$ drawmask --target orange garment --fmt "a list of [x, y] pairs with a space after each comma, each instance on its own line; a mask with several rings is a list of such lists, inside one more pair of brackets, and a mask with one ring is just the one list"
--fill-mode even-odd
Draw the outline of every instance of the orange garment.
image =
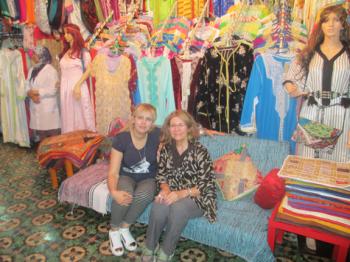
[[32, 0], [26, 0], [26, 14], [27, 18], [26, 22], [29, 24], [35, 24], [35, 18], [34, 5], [34, 1]]
[[192, 19], [201, 15], [203, 8], [206, 2], [205, 0], [178, 0], [177, 5], [177, 16], [180, 17], [185, 17], [191, 19]]

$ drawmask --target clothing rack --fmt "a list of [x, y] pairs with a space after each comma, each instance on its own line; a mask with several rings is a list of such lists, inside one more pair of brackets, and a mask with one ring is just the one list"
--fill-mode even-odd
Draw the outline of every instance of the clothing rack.
[[276, 25], [274, 29], [275, 33], [276, 43], [275, 47], [277, 48], [277, 53], [284, 53], [289, 50], [288, 45], [287, 36], [290, 35], [290, 29], [289, 25], [291, 21], [290, 12], [288, 12], [288, 8], [289, 8], [286, 2], [286, 0], [280, 0], [280, 4], [278, 10], [277, 21]]

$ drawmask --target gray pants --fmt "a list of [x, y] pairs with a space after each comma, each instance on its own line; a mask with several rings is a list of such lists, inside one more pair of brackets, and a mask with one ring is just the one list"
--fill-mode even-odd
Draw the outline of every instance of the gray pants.
[[175, 250], [178, 241], [184, 228], [186, 226], [189, 219], [202, 216], [203, 212], [196, 204], [191, 198], [185, 198], [176, 202], [169, 206], [162, 204], [156, 203], [154, 202], [152, 207], [150, 216], [149, 223], [146, 235], [146, 247], [151, 250], [155, 250], [162, 232], [165, 228], [165, 233], [164, 237], [163, 242], [160, 247], [167, 255], [171, 255]]
[[126, 176], [120, 176], [118, 182], [117, 190], [125, 191], [129, 193], [133, 196], [133, 202], [128, 206], [122, 206], [117, 203], [113, 200], [111, 208], [111, 227], [119, 227], [124, 222], [128, 224], [133, 224], [139, 216], [145, 209], [154, 199], [156, 188], [155, 180], [153, 178], [147, 179], [137, 182], [131, 178]]

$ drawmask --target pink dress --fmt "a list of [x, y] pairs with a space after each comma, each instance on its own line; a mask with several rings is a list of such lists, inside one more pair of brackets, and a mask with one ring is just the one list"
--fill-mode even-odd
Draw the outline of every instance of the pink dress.
[[[81, 86], [81, 97], [78, 101], [74, 98], [73, 91], [75, 85], [81, 77], [83, 72], [82, 66], [82, 62], [80, 58], [70, 58], [67, 53], [60, 59], [61, 76], [60, 91], [61, 113], [61, 117], [62, 123], [61, 127], [62, 133], [65, 133], [78, 130], [85, 130], [96, 131], [95, 124], [95, 120], [92, 102], [91, 101], [87, 84], [84, 82]], [[84, 61], [85, 67], [91, 62], [91, 58], [88, 52], [84, 52]]]

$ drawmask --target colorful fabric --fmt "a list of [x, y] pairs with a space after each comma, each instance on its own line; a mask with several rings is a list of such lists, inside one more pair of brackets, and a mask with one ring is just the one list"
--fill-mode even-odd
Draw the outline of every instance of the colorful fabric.
[[350, 163], [341, 163], [328, 160], [310, 158], [306, 158], [299, 156], [294, 156], [290, 155], [285, 159], [282, 167], [279, 173], [279, 176], [286, 178], [302, 181], [309, 182], [319, 185], [345, 189], [350, 190]]
[[297, 129], [294, 133], [292, 138], [299, 143], [303, 143], [308, 146], [315, 149], [323, 149], [327, 148], [332, 149], [334, 148], [340, 135], [342, 134], [342, 130], [320, 123], [321, 122], [312, 121], [309, 119], [304, 118], [300, 118], [298, 122]]
[[226, 154], [221, 157], [213, 162], [213, 166], [214, 172], [216, 176], [216, 181], [218, 185], [225, 200], [231, 201], [239, 198], [256, 189], [261, 181], [260, 182], [261, 174], [252, 161], [249, 155], [245, 146], [242, 146], [241, 148], [231, 153]]
[[305, 225], [315, 225], [320, 228], [324, 230], [329, 230], [333, 232], [336, 232], [342, 235], [350, 236], [350, 219], [342, 218], [335, 216], [322, 213], [324, 212], [309, 211], [292, 207], [288, 202], [288, 198], [287, 196], [283, 199], [278, 211], [278, 215], [281, 214], [291, 218], [291, 220], [296, 219], [300, 221]]
[[71, 132], [57, 136], [47, 138], [43, 140], [40, 144], [37, 152], [37, 156], [39, 163], [43, 167], [47, 167], [52, 160], [63, 159], [63, 158], [71, 160], [75, 166], [80, 168], [84, 165], [89, 163], [92, 159], [96, 152], [97, 147], [103, 141], [103, 136], [96, 133], [85, 130]]

